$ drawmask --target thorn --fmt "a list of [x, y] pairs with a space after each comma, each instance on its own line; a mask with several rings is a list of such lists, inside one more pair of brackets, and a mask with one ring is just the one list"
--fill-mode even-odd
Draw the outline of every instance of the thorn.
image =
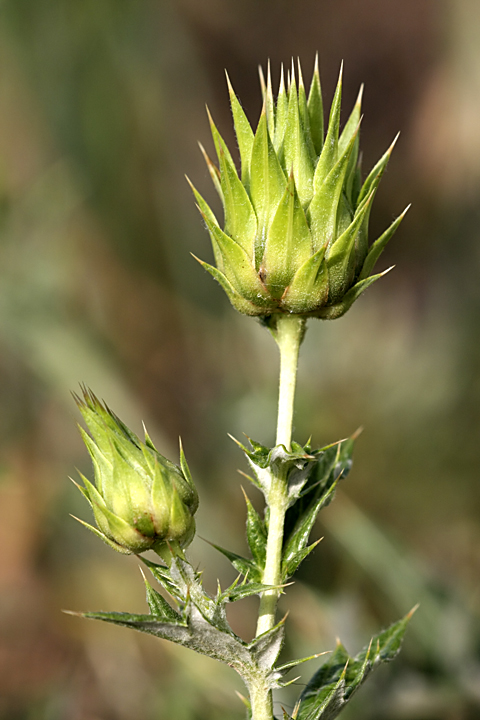
[[282, 62], [281, 66], [280, 79], [279, 85], [278, 96], [285, 92], [284, 79], [284, 67]]
[[224, 70], [227, 82], [228, 90], [230, 95], [234, 95], [234, 93], [233, 88], [227, 71], [226, 69]]
[[394, 139], [389, 147], [387, 151], [388, 154], [391, 154], [400, 136], [400, 130], [396, 135]]
[[241, 475], [247, 479], [251, 482], [253, 482], [253, 478], [245, 473], [245, 472], [239, 469], [237, 469], [237, 472]]
[[356, 431], [352, 434], [351, 438], [352, 440], [356, 440], [364, 430], [363, 426], [359, 426]]
[[380, 274], [380, 276], [384, 276], [385, 275], [395, 268], [395, 265], [392, 265]]
[[297, 55], [297, 62], [298, 78], [298, 82], [299, 88], [304, 86], [303, 78], [300, 61], [299, 57]]
[[263, 97], [265, 97], [266, 91], [266, 86], [265, 79], [262, 67], [263, 66], [259, 65], [258, 68], [260, 82], [262, 94]]
[[198, 262], [202, 265], [202, 268], [205, 264], [205, 262], [201, 260], [196, 256], [195, 257], [194, 253], [190, 252], [191, 256]]
[[235, 689], [235, 693], [237, 696], [241, 701], [247, 708], [249, 710], [251, 709], [251, 705], [248, 699], [239, 692], [236, 690]]
[[272, 91], [271, 74], [271, 69], [270, 58], [268, 58], [267, 65], [267, 90], [268, 90]]
[[406, 617], [409, 619], [410, 619], [420, 606], [420, 603], [417, 603], [409, 612]]
[[227, 433], [228, 437], [234, 442], [243, 450], [244, 450], [244, 446], [234, 437], [229, 433]]
[[364, 88], [364, 84], [362, 83], [360, 87], [356, 102], [355, 104], [358, 106], [361, 106], [363, 96]]

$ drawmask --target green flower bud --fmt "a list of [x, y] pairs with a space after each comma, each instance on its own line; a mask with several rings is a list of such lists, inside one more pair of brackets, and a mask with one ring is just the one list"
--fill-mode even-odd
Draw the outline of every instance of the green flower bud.
[[180, 451], [180, 468], [158, 453], [146, 431], [144, 443], [128, 429], [117, 416], [99, 401], [92, 392], [84, 389], [83, 399], [75, 398], [90, 434], [80, 428], [83, 438], [92, 458], [95, 476], [95, 486], [82, 476], [84, 487], [78, 486], [91, 505], [98, 528], [82, 523], [112, 547], [122, 553], [141, 553], [152, 548], [161, 554], [170, 546], [175, 549], [187, 546], [193, 538], [195, 531], [194, 515], [198, 506], [198, 497], [181, 446]]
[[235, 308], [246, 315], [267, 316], [277, 313], [292, 313], [304, 316], [332, 319], [343, 315], [362, 292], [384, 273], [371, 275], [374, 265], [403, 218], [404, 211], [371, 246], [368, 241], [368, 229], [371, 204], [393, 148], [394, 142], [362, 183], [359, 160], [359, 132], [362, 90], [347, 122], [340, 134], [342, 71], [333, 100], [326, 135], [323, 126], [323, 106], [317, 58], [308, 97], [306, 93], [299, 64], [297, 78], [293, 64], [285, 88], [283, 68], [276, 103], [274, 102], [269, 68], [266, 85], [261, 75], [264, 104], [255, 134], [227, 78], [234, 123], [241, 159], [240, 178], [230, 153], [211, 118], [210, 123], [218, 160], [217, 168], [202, 148], [214, 185], [223, 203], [224, 217], [223, 231], [209, 206], [192, 185], [197, 204], [210, 233], [216, 266], [199, 261], [222, 286]]

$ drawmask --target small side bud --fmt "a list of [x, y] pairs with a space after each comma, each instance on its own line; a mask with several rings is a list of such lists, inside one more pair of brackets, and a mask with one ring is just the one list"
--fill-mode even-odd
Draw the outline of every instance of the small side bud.
[[89, 390], [84, 387], [82, 397], [74, 397], [90, 433], [80, 430], [93, 461], [95, 477], [95, 486], [82, 476], [84, 487], [79, 488], [90, 503], [98, 529], [83, 523], [109, 545], [120, 552], [138, 554], [151, 549], [163, 556], [168, 548], [176, 550], [187, 546], [193, 539], [195, 532], [194, 515], [198, 507], [198, 496], [181, 448], [181, 467], [172, 463], [158, 452], [147, 433], [143, 442], [123, 424], [121, 420]]

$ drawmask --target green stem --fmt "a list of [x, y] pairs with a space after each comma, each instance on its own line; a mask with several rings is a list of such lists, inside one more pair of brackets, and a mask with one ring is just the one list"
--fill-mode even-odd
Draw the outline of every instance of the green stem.
[[297, 315], [290, 316], [286, 315], [277, 317], [276, 332], [274, 336], [280, 351], [280, 367], [279, 390], [276, 445], [283, 444], [289, 451], [291, 441], [295, 390], [299, 349], [304, 334], [305, 320]]
[[[305, 320], [299, 316], [277, 315], [274, 337], [280, 350], [280, 369], [277, 435], [276, 444], [282, 444], [290, 451], [292, 429], [294, 400], [299, 349], [304, 334]], [[288, 507], [286, 477], [272, 477], [272, 484], [267, 501], [270, 509], [265, 568], [263, 575], [263, 584], [279, 585], [281, 581], [281, 565], [285, 514]], [[263, 592], [261, 597], [257, 627], [257, 636], [272, 628], [275, 623], [275, 617], [279, 594], [277, 590]]]
[[272, 694], [263, 678], [259, 677], [257, 681], [248, 685], [252, 716], [252, 720], [273, 720], [273, 703]]

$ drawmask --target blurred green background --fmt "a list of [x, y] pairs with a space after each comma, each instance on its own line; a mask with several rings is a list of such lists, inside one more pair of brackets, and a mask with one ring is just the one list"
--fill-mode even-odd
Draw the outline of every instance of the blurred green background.
[[[89, 511], [66, 476], [91, 469], [75, 424], [78, 418], [70, 393], [85, 381], [138, 433], [143, 418], [160, 450], [176, 461], [180, 434], [200, 492], [198, 534], [241, 553], [245, 550], [243, 502], [237, 470], [246, 466], [227, 434], [245, 433], [268, 445], [274, 438], [277, 358], [273, 340], [254, 320], [236, 315], [223, 293], [188, 254], [210, 259], [209, 241], [184, 178], [186, 172], [208, 200], [216, 201], [196, 140], [211, 148], [204, 103], [208, 104], [225, 139], [234, 146], [224, 68], [228, 73], [250, 119], [255, 122], [261, 106], [256, 67], [270, 59], [276, 84], [281, 62], [300, 55], [307, 81], [318, 49], [326, 101], [330, 103], [341, 59], [345, 61], [344, 118], [352, 106], [361, 81], [366, 84], [362, 138], [364, 168], [369, 169], [400, 130], [402, 134], [374, 205], [372, 232], [378, 234], [411, 200], [414, 206], [380, 262], [381, 269], [396, 263], [396, 270], [364, 296], [344, 318], [331, 324], [312, 321], [301, 354], [295, 436], [302, 443], [312, 434], [315, 445], [331, 443], [363, 426], [351, 475], [314, 530], [323, 541], [282, 603], [290, 609], [287, 658], [333, 648], [337, 635], [355, 653], [373, 633], [420, 602], [401, 657], [370, 681], [342, 717], [360, 720], [479, 720], [480, 704], [480, 6], [477, 0], [176, 0], [2, 0], [0, 14], [0, 720], [221, 720], [243, 718], [236, 676], [213, 662], [149, 637], [60, 614], [60, 608], [146, 611], [137, 559], [117, 556], [68, 517], [70, 512], [89, 520]], [[197, 537], [190, 554], [204, 571], [207, 588], [234, 577], [226, 561]], [[254, 631], [255, 599], [232, 607], [231, 624], [247, 639]], [[292, 690], [275, 703], [291, 709], [296, 694], [315, 667], [312, 661]]]

